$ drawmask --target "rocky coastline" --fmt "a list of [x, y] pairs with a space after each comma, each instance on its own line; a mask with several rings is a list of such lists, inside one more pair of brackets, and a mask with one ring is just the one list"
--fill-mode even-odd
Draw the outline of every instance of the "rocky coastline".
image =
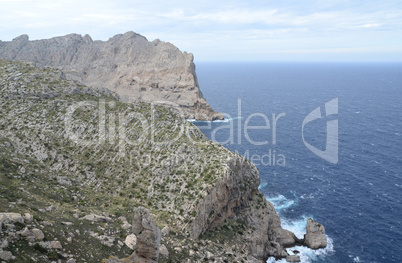
[[[325, 227], [311, 219], [307, 220], [306, 235], [301, 241], [291, 232], [282, 228], [280, 219], [273, 206], [258, 189], [260, 182], [258, 169], [248, 160], [207, 139], [198, 128], [184, 119], [204, 114], [201, 119], [219, 118], [204, 100], [199, 107], [170, 98], [184, 113], [165, 106], [155, 106], [147, 100], [122, 100], [126, 87], [118, 84], [134, 78], [139, 86], [158, 85], [151, 89], [166, 88], [170, 83], [181, 79], [180, 94], [199, 100], [203, 99], [196, 78], [192, 55], [177, 51], [175, 56], [162, 57], [172, 51], [155, 54], [147, 48], [174, 49], [170, 43], [150, 42], [133, 32], [115, 36], [107, 42], [94, 42], [87, 36], [71, 35], [55, 39], [29, 42], [25, 35], [10, 42], [0, 42], [0, 57], [35, 62], [36, 67], [28, 63], [0, 60], [0, 178], [3, 182], [0, 187], [0, 259], [9, 262], [28, 260], [51, 262], [55, 259], [70, 263], [79, 262], [235, 262], [265, 262], [269, 257], [284, 258], [289, 262], [300, 262], [298, 255], [289, 255], [285, 249], [300, 244], [316, 250], [326, 246]], [[138, 47], [138, 40], [149, 53], [142, 59], [147, 60], [152, 52], [153, 64], [161, 59], [161, 64], [171, 66], [172, 70], [156, 70], [150, 75], [150, 64], [143, 65], [145, 69], [126, 67], [126, 58], [121, 58], [125, 52]], [[111, 92], [98, 84], [106, 79], [95, 80], [104, 64], [111, 61], [124, 69], [111, 72], [109, 85], [115, 85]], [[138, 119], [117, 119], [124, 112], [131, 116], [142, 116]], [[109, 49], [118, 43], [124, 47], [125, 51]], [[66, 124], [71, 126], [73, 137], [66, 134]], [[83, 46], [71, 53], [71, 48], [78, 43]], [[97, 107], [106, 111], [107, 118]], [[128, 137], [138, 143], [129, 143]], [[119, 77], [125, 71], [128, 76]], [[101, 122], [105, 128], [98, 129]]]

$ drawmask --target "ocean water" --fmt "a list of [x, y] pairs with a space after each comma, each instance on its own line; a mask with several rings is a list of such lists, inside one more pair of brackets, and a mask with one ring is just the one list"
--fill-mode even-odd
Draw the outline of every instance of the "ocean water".
[[[225, 114], [226, 120], [218, 122], [194, 122], [208, 137], [251, 159], [259, 169], [261, 177], [260, 190], [275, 206], [282, 220], [282, 226], [302, 238], [305, 231], [306, 218], [311, 217], [324, 225], [328, 239], [327, 248], [314, 251], [300, 247], [288, 249], [291, 253], [295, 250], [300, 251], [302, 262], [402, 262], [402, 70], [402, 64], [285, 63], [205, 63], [197, 63], [197, 73], [200, 86], [204, 96], [214, 109]], [[322, 151], [331, 147], [326, 145], [327, 133], [327, 124], [338, 119], [338, 160], [326, 161], [307, 148], [305, 142]], [[318, 107], [323, 116], [306, 124], [302, 133], [303, 121], [307, 115]], [[326, 117], [325, 103], [338, 98], [338, 111]], [[335, 131], [331, 130], [329, 137], [333, 135]], [[276, 262], [271, 258], [267, 262]]]

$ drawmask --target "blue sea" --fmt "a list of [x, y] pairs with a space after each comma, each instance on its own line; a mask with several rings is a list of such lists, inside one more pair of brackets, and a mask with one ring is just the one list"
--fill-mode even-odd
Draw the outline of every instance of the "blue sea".
[[[402, 64], [316, 63], [208, 63], [197, 63], [197, 75], [203, 95], [214, 109], [225, 114], [225, 121], [209, 122], [194, 122], [208, 137], [252, 160], [259, 168], [261, 179], [260, 191], [274, 204], [281, 218], [283, 227], [302, 237], [305, 232], [306, 219], [311, 217], [325, 226], [328, 239], [328, 247], [314, 251], [306, 248], [292, 248], [287, 251], [299, 250], [302, 262], [402, 262]], [[329, 161], [315, 154], [306, 145], [325, 153], [332, 151]], [[303, 124], [309, 114], [314, 111], [316, 116]], [[336, 108], [326, 107], [326, 102], [336, 103]], [[336, 129], [328, 124], [337, 122]], [[277, 262], [271, 258], [267, 262]]]

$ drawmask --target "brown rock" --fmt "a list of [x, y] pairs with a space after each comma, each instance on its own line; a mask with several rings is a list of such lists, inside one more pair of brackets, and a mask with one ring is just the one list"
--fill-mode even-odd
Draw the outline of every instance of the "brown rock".
[[325, 230], [324, 226], [315, 221], [310, 218], [307, 220], [306, 233], [304, 237], [304, 244], [308, 247], [312, 249], [314, 249], [325, 248], [327, 244], [327, 239], [325, 235]]

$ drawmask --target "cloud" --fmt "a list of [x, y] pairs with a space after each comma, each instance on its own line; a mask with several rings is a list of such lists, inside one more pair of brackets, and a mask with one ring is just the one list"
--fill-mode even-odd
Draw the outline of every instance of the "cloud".
[[363, 24], [365, 25], [361, 25], [356, 28], [374, 28], [379, 27], [382, 25], [380, 24]]
[[373, 46], [385, 52], [391, 42], [395, 45], [402, 43], [402, 16], [401, 18], [402, 6], [398, 1], [391, 0], [382, 2], [368, 0], [358, 5], [353, 1], [327, 1], [313, 0], [284, 2], [227, 0], [215, 1], [209, 0], [194, 2], [178, 0], [164, 1], [159, 0], [153, 1], [138, 0], [134, 1], [122, 0], [111, 1], [101, 0], [80, 1], [76, 0], [11, 1], [0, 0], [0, 40], [10, 40], [20, 34], [27, 33], [33, 39], [45, 38], [71, 33], [89, 34], [95, 39], [106, 40], [115, 34], [132, 30], [141, 34], [152, 40], [156, 38], [171, 42], [183, 50], [196, 53], [196, 57], [215, 59], [231, 57], [244, 58], [259, 53], [264, 55], [268, 49], [284, 54], [306, 50], [314, 50], [321, 54], [330, 53], [337, 49], [341, 52], [348, 52], [347, 47], [357, 52], [359, 48]]

